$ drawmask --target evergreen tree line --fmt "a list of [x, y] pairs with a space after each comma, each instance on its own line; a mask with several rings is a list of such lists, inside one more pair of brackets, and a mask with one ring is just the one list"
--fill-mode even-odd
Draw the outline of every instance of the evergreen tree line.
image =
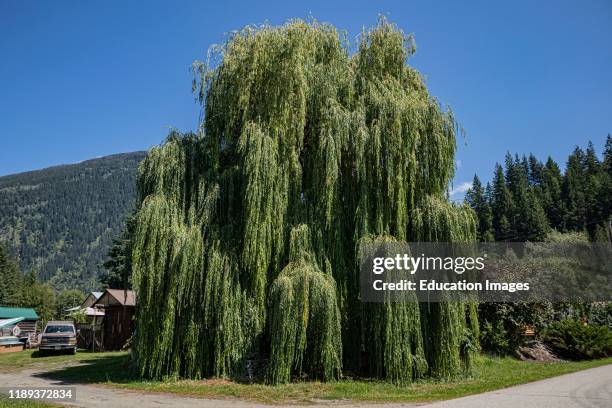
[[49, 284], [39, 281], [34, 270], [24, 274], [20, 271], [18, 262], [12, 257], [5, 247], [0, 244], [0, 306], [21, 307], [35, 309], [42, 323], [55, 318], [63, 318], [65, 314], [65, 309], [80, 305], [84, 299], [84, 294], [80, 291], [75, 289], [65, 290], [56, 293]]
[[466, 201], [475, 211], [479, 220], [478, 235], [479, 241], [532, 241], [543, 241], [551, 229], [561, 232], [586, 232], [591, 240], [600, 241], [610, 240], [610, 225], [612, 217], [612, 137], [608, 134], [601, 161], [598, 157], [593, 145], [590, 141], [585, 151], [577, 146], [567, 159], [565, 171], [561, 171], [560, 166], [549, 156], [544, 164], [532, 154], [521, 157], [507, 153], [504, 166], [496, 163], [492, 181], [484, 186], [477, 175], [474, 176], [472, 188], [466, 193]]

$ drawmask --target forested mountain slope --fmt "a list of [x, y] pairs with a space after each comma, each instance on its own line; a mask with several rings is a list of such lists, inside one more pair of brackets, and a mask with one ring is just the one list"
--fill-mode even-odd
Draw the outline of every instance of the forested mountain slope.
[[23, 272], [34, 271], [42, 281], [48, 281], [55, 289], [76, 288], [88, 291], [98, 287], [97, 279], [103, 269], [102, 264], [106, 257], [111, 240], [121, 232], [125, 216], [131, 211], [135, 196], [135, 181], [138, 163], [146, 156], [144, 151], [107, 156], [78, 163], [0, 177], [0, 241], [6, 244], [17, 258]]

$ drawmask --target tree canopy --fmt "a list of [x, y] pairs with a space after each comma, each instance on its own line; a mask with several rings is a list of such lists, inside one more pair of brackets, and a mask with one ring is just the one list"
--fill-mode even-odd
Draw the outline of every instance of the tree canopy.
[[178, 376], [194, 377], [242, 375], [254, 359], [267, 359], [266, 380], [271, 383], [283, 383], [302, 376], [327, 380], [338, 378], [345, 369], [402, 384], [426, 375], [445, 378], [461, 375], [469, 368], [478, 326], [475, 305], [459, 303], [420, 305], [416, 303], [364, 304], [359, 299], [359, 249], [371, 242], [421, 240], [446, 241], [475, 241], [476, 217], [467, 205], [452, 205], [447, 198], [447, 187], [453, 175], [457, 126], [451, 112], [430, 95], [420, 74], [405, 63], [415, 50], [413, 38], [382, 18], [374, 28], [363, 31], [353, 54], [345, 36], [329, 24], [296, 20], [281, 26], [248, 27], [232, 34], [225, 44], [211, 49], [207, 63], [195, 63], [193, 89], [204, 110], [198, 133], [172, 132], [165, 143], [152, 149], [139, 167], [138, 188], [139, 198], [133, 226], [132, 251], [133, 286], [139, 296], [133, 354], [140, 375], [155, 378]]

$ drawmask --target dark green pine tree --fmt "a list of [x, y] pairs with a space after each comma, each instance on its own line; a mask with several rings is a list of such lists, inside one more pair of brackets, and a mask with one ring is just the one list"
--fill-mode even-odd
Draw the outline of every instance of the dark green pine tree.
[[[529, 184], [530, 184], [530, 165], [525, 155], [523, 155], [520, 161], [520, 168], [521, 182], [525, 182]], [[517, 163], [519, 163], [518, 160], [518, 155], [516, 155], [517, 159]]]
[[474, 175], [472, 186], [466, 195], [466, 200], [471, 207], [476, 212], [478, 220], [478, 224], [477, 239], [481, 242], [488, 242], [494, 240], [492, 210], [487, 197], [487, 192], [483, 187], [481, 182], [477, 175]]
[[543, 241], [548, 233], [549, 227], [548, 221], [544, 210], [537, 195], [534, 190], [525, 184], [521, 186], [515, 199], [516, 211], [514, 218], [514, 229], [517, 234], [517, 241], [527, 241], [534, 242]]
[[21, 297], [22, 287], [22, 282], [23, 278], [19, 270], [18, 264], [10, 255], [3, 245], [0, 244], [0, 305], [7, 306], [17, 306], [21, 304], [22, 296]]
[[533, 186], [541, 186], [543, 182], [544, 176], [544, 167], [542, 163], [532, 154], [530, 154], [528, 160], [528, 174], [529, 184]]
[[527, 159], [523, 158], [527, 163], [527, 182], [529, 186], [533, 191], [536, 195], [538, 200], [543, 208], [544, 196], [543, 177], [544, 179], [544, 166], [534, 155], [530, 153]]
[[132, 271], [132, 240], [135, 224], [134, 215], [128, 217], [123, 231], [120, 237], [113, 240], [108, 253], [108, 260], [103, 264], [104, 268], [109, 272], [100, 278], [100, 282], [103, 288], [126, 289], [132, 289], [132, 281], [131, 277]]
[[604, 149], [601, 176], [601, 187], [599, 195], [599, 204], [602, 217], [602, 239], [607, 235], [608, 239], [612, 241], [612, 136], [608, 133]]
[[512, 156], [508, 151], [505, 158], [505, 179], [507, 187], [513, 197], [517, 195], [522, 185], [527, 178], [527, 166], [519, 160], [518, 155]]
[[559, 231], [565, 231], [565, 221], [566, 217], [565, 210], [565, 204], [562, 197], [563, 176], [557, 163], [549, 156], [544, 167], [541, 189], [541, 202], [551, 227]]
[[574, 231], [583, 231], [587, 223], [587, 202], [585, 194], [586, 177], [583, 165], [585, 161], [585, 153], [577, 146], [573, 153], [569, 156], [563, 181], [562, 196], [566, 206], [565, 223], [567, 229]]
[[586, 229], [590, 237], [594, 238], [598, 227], [604, 220], [604, 210], [600, 204], [600, 192], [602, 188], [603, 176], [602, 165], [597, 156], [592, 142], [589, 142], [585, 153], [584, 164], [585, 185], [584, 194], [585, 199]]
[[604, 149], [603, 158], [603, 162], [602, 164], [603, 170], [608, 176], [608, 177], [612, 178], [612, 135], [608, 134], [605, 145]]
[[497, 162], [495, 169], [491, 195], [492, 220], [493, 224], [495, 239], [497, 241], [505, 241], [512, 240], [514, 233], [511, 224], [512, 214], [514, 209], [514, 205], [510, 191], [507, 185], [502, 167]]
[[[491, 212], [492, 210], [492, 199], [493, 195], [491, 183], [489, 182], [488, 181], [485, 187], [485, 198], [487, 202], [491, 208]], [[493, 231], [494, 231], [493, 227], [492, 230]]]
[[536, 186], [530, 184], [529, 180], [530, 166], [528, 160], [524, 155], [521, 160], [516, 154], [513, 161], [512, 156], [506, 155], [506, 178], [509, 189], [512, 195], [514, 205], [510, 221], [515, 235], [513, 240], [520, 241], [543, 241], [548, 231], [548, 224], [545, 213], [539, 200], [536, 190]]

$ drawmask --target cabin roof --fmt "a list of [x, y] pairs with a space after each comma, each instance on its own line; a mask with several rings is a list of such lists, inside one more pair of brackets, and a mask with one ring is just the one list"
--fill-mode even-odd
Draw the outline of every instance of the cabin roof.
[[4, 319], [0, 319], [0, 328], [5, 327], [11, 326], [16, 324], [25, 319], [22, 317], [15, 317], [17, 318]]
[[115, 289], [107, 289], [103, 294], [98, 300], [95, 304], [106, 306], [120, 305], [123, 306], [136, 306], [136, 297], [135, 292], [131, 290]]
[[80, 308], [84, 308], [93, 306], [100, 297], [102, 296], [103, 292], [90, 292], [81, 305]]
[[0, 319], [9, 319], [13, 318], [22, 317], [26, 320], [38, 320], [39, 317], [34, 309], [30, 308], [6, 307], [0, 306]]

